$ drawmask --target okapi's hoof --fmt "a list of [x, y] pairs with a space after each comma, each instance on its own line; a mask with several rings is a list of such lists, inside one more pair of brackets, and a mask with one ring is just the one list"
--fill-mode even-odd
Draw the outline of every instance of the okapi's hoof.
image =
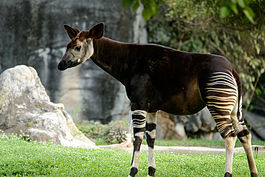
[[136, 173], [137, 175], [138, 169], [134, 167], [133, 167], [132, 166], [129, 176], [134, 177], [135, 177]]
[[149, 168], [148, 166], [148, 176], [146, 177], [154, 177], [154, 176], [156, 169], [150, 166]]
[[226, 172], [224, 176], [225, 177], [232, 177], [232, 174], [228, 172]]
[[251, 172], [251, 177], [258, 177], [258, 174]]

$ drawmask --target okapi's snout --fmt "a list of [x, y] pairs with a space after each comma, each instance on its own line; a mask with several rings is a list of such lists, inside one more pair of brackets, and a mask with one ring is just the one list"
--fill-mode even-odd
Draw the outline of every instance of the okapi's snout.
[[74, 67], [82, 63], [81, 59], [78, 59], [72, 60], [67, 57], [68, 56], [67, 52], [63, 57], [61, 61], [59, 62], [58, 66], [58, 70], [61, 70], [62, 71], [67, 69], [68, 68]]
[[63, 56], [61, 61], [59, 62], [58, 66], [58, 70], [61, 70], [62, 71], [70, 67], [71, 67], [72, 63], [70, 59], [69, 58], [67, 51], [64, 56]]
[[69, 64], [66, 64], [68, 63], [64, 60], [63, 60], [59, 62], [58, 66], [58, 70], [61, 70], [62, 71], [68, 68]]

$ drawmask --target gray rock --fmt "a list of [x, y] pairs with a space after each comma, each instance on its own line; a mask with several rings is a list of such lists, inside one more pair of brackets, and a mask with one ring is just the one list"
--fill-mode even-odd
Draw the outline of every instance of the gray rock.
[[31, 67], [21, 65], [4, 71], [0, 76], [0, 129], [4, 131], [7, 135], [12, 133], [19, 134], [22, 132], [31, 136], [35, 141], [47, 141], [66, 146], [72, 146], [90, 148], [95, 146], [95, 144], [87, 138], [78, 130], [69, 114], [65, 110], [63, 104], [55, 104], [51, 102], [35, 70]]
[[212, 140], [221, 140], [222, 138], [219, 132], [215, 132], [213, 135]]
[[175, 125], [175, 129], [179, 137], [179, 139], [183, 139], [187, 138], [187, 137], [184, 126], [182, 123], [178, 123]]
[[210, 113], [208, 109], [206, 108], [205, 108], [199, 112], [200, 116], [200, 121], [201, 119], [202, 124], [200, 129], [205, 132], [209, 132], [216, 131], [216, 123]]
[[162, 111], [158, 111], [157, 114], [157, 123], [156, 138], [159, 139], [181, 139], [186, 138], [186, 134], [184, 130], [184, 126], [182, 123], [176, 124], [174, 121], [175, 116]]
[[247, 122], [248, 125], [252, 133], [252, 138], [255, 140], [265, 140], [265, 117], [254, 113], [248, 112], [247, 113], [245, 117], [244, 117]]
[[210, 113], [206, 107], [194, 115], [182, 116], [185, 120], [181, 122], [186, 122], [184, 123], [186, 134], [187, 132], [188, 137], [197, 138], [210, 139], [219, 138], [214, 136], [216, 131], [216, 124]]
[[197, 113], [192, 115], [184, 116], [180, 116], [164, 113], [166, 112], [160, 111], [158, 113], [157, 136], [157, 138], [164, 139], [173, 139], [171, 138], [179, 139], [183, 139], [188, 137], [193, 138], [214, 139], [220, 139], [220, 136], [216, 129], [216, 124], [210, 113], [207, 108], [204, 108], [204, 109]]
[[185, 125], [185, 130], [190, 133], [194, 133], [193, 134], [199, 131], [202, 126], [202, 122], [198, 113], [197, 114], [189, 116], [187, 116], [187, 120], [188, 119], [186, 124]]

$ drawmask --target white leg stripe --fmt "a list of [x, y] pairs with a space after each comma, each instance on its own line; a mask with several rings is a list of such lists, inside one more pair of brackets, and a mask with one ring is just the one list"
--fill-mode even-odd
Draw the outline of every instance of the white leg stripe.
[[156, 129], [152, 130], [151, 132], [149, 131], [147, 131], [145, 132], [149, 134], [151, 138], [155, 138], [156, 134]]
[[236, 137], [229, 137], [223, 140], [225, 141], [226, 153], [225, 168], [225, 172], [228, 172], [232, 174], [232, 170], [233, 154], [234, 147], [235, 145]]
[[154, 168], [155, 168], [155, 164], [154, 153], [154, 149], [149, 147], [148, 148], [149, 155], [148, 158], [148, 162], [149, 166], [153, 167]]
[[144, 122], [143, 124], [139, 125], [133, 125], [133, 128], [144, 128], [146, 126]]
[[134, 153], [134, 157], [132, 165], [132, 167], [136, 167], [138, 170], [139, 162], [139, 151], [135, 151]]
[[137, 136], [142, 139], [143, 139], [144, 133], [145, 132], [139, 132], [134, 135]]
[[147, 112], [143, 110], [134, 110], [136, 111], [132, 111], [132, 115], [140, 115], [144, 117], [148, 116], [147, 115]]

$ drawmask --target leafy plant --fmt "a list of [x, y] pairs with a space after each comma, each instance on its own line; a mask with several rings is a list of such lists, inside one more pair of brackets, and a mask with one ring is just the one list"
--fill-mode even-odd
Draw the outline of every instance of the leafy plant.
[[129, 127], [128, 123], [124, 122], [125, 121], [109, 122], [111, 123], [105, 125], [91, 121], [85, 121], [77, 126], [81, 132], [82, 132], [89, 138], [96, 142], [96, 144], [110, 144], [121, 143], [125, 141], [126, 141], [126, 134], [128, 133]]
[[236, 14], [234, 15], [239, 15], [241, 11], [242, 12], [248, 20], [253, 24], [255, 24], [254, 18], [255, 14], [252, 9], [249, 5], [249, 1], [245, 0], [223, 0], [220, 9], [220, 16], [221, 18], [225, 18], [231, 14], [232, 13]]
[[123, 0], [122, 3], [124, 7], [129, 8], [131, 7], [135, 12], [142, 4], [143, 7], [142, 14], [145, 20], [149, 20], [153, 15], [158, 13], [160, 12], [159, 8], [159, 4], [163, 4], [163, 0]]
[[22, 140], [28, 142], [32, 141], [32, 139], [30, 135], [26, 133], [21, 130], [20, 129], [20, 134], [5, 134], [5, 133], [4, 131], [0, 129], [0, 137], [4, 137], [10, 139], [17, 139]]
[[[264, 0], [257, 0], [259, 1], [253, 0], [216, 0], [218, 1], [212, 0], [199, 0], [201, 1], [193, 0], [184, 0], [180, 1], [172, 0], [123, 0], [123, 6], [126, 7], [131, 7], [135, 12], [142, 4], [143, 8], [143, 9], [142, 13], [145, 20], [149, 20], [152, 16], [160, 12], [159, 10], [159, 6], [163, 6], [164, 4], [169, 5], [175, 6], [175, 4], [191, 4], [195, 7], [199, 4], [205, 4], [205, 10], [209, 11], [209, 10], [213, 12], [213, 14], [218, 16], [222, 19], [229, 17], [235, 17], [238, 18], [239, 16], [241, 21], [246, 19], [248, 23], [249, 22], [253, 24], [257, 24], [255, 20], [255, 16], [258, 16], [258, 20], [261, 15], [260, 12], [264, 3]], [[190, 6], [189, 6], [184, 9], [180, 7], [178, 8], [182, 10], [187, 10], [185, 9], [192, 7]]]

